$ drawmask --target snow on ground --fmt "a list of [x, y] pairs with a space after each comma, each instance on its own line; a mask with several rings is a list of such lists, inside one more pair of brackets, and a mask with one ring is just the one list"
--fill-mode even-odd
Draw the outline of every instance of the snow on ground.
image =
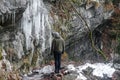
[[98, 76], [103, 77], [103, 74], [107, 74], [109, 76], [107, 77], [112, 77], [112, 75], [115, 71], [115, 69], [111, 67], [113, 65], [109, 64], [105, 64], [101, 63], [102, 64], [98, 63], [93, 65], [95, 66], [95, 69], [93, 72], [93, 76], [94, 75]]
[[[93, 72], [92, 72], [94, 76], [101, 77], [102, 78], [104, 74], [108, 76], [108, 77], [112, 77], [112, 75], [115, 71], [115, 69], [111, 67], [112, 65], [112, 63], [106, 63], [108, 64], [102, 63], [96, 63], [92, 64], [90, 63], [86, 63], [86, 64], [78, 66], [74, 66], [74, 64], [71, 64], [67, 65], [67, 69], [66, 72], [69, 71], [69, 72], [73, 71], [73, 72], [77, 73], [77, 76], [75, 80], [87, 80], [87, 79], [82, 73], [82, 71], [88, 68], [89, 67], [93, 69]], [[38, 70], [35, 70], [40, 73], [37, 75], [32, 76], [34, 77], [26, 77], [28, 76], [24, 77], [24, 79], [22, 80], [32, 80], [33, 79], [40, 80], [40, 78], [41, 78], [43, 74], [49, 74], [53, 72], [54, 72], [54, 65], [50, 66], [52, 65], [49, 65], [45, 66], [42, 68]]]
[[45, 74], [49, 74], [53, 72], [54, 72], [54, 66], [49, 65], [44, 67], [38, 72], [41, 73]]
[[[54, 66], [50, 65], [46, 65], [48, 66], [44, 66], [43, 68], [35, 70], [32, 71], [34, 72], [38, 72], [40, 74], [37, 74], [31, 77], [27, 76], [26, 74], [24, 75], [22, 80], [41, 80], [43, 75], [45, 74], [49, 74], [53, 72], [54, 72]], [[31, 73], [30, 72], [30, 74], [31, 74]]]
[[75, 71], [79, 74], [77, 78], [75, 79], [77, 80], [82, 79], [83, 80], [87, 80], [87, 78], [81, 74], [82, 72], [82, 70], [87, 69], [85, 68], [90, 67], [94, 69], [93, 72], [93, 74], [94, 76], [103, 77], [104, 73], [105, 74], [109, 77], [112, 77], [112, 75], [115, 71], [115, 69], [111, 67], [112, 65], [112, 63], [105, 64], [103, 63], [93, 63], [95, 64], [86, 63], [86, 64], [76, 67], [72, 64], [68, 65], [67, 67], [68, 71]]

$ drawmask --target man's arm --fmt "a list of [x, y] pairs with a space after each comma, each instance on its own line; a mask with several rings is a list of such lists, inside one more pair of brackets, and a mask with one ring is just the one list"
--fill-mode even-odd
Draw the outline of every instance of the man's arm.
[[63, 39], [63, 48], [62, 55], [64, 53], [65, 49], [65, 41]]
[[52, 43], [51, 50], [50, 54], [52, 55], [54, 51], [55, 40], [53, 39]]

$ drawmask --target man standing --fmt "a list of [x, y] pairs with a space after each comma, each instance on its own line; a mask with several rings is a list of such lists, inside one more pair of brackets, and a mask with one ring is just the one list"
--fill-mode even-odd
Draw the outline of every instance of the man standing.
[[60, 36], [58, 32], [53, 32], [52, 35], [54, 38], [52, 42], [51, 53], [52, 54], [54, 54], [55, 64], [55, 73], [59, 73], [59, 72], [61, 65], [61, 54], [63, 54], [65, 50], [65, 43], [61, 36]]

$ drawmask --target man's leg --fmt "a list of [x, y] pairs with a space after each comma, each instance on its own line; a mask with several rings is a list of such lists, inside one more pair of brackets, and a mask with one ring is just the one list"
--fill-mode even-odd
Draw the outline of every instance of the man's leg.
[[55, 73], [59, 73], [59, 67], [58, 58], [58, 54], [54, 54], [55, 64]]
[[59, 52], [58, 57], [58, 72], [60, 70], [61, 64], [61, 54]]

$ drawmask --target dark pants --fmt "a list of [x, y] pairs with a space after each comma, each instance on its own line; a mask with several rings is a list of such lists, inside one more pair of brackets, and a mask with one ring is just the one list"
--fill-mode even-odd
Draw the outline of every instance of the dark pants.
[[54, 52], [55, 65], [55, 73], [59, 73], [59, 72], [61, 65], [61, 53], [57, 52]]

